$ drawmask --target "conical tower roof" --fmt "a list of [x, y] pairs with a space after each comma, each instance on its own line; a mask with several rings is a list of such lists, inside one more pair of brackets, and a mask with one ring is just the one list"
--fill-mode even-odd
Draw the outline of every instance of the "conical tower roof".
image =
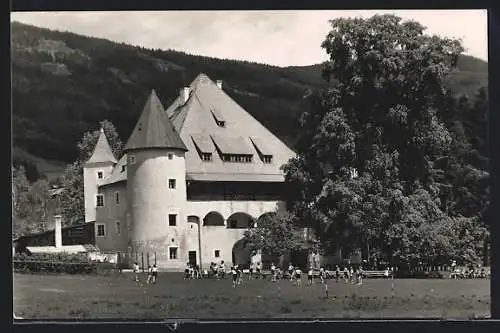
[[111, 162], [115, 164], [118, 163], [114, 155], [107, 139], [103, 128], [101, 128], [99, 137], [93, 152], [92, 156], [87, 160], [86, 164]]
[[167, 115], [154, 90], [152, 90], [141, 115], [125, 147], [125, 151], [136, 149], [159, 148], [163, 148], [178, 149], [186, 151], [188, 150]]

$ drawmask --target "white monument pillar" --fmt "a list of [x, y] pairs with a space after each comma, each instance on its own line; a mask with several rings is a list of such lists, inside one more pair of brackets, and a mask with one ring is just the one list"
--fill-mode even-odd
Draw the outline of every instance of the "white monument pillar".
[[56, 215], [54, 216], [55, 224], [55, 247], [57, 248], [61, 248], [62, 246], [62, 216], [60, 215]]

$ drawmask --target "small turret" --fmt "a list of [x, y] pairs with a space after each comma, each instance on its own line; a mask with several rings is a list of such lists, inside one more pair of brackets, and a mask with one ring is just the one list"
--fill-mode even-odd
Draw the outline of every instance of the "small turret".
[[96, 215], [96, 210], [97, 206], [105, 205], [104, 201], [98, 198], [98, 186], [112, 171], [117, 162], [107, 139], [103, 128], [101, 128], [99, 136], [92, 155], [84, 164], [84, 187], [85, 209], [85, 221], [88, 222], [95, 221]]

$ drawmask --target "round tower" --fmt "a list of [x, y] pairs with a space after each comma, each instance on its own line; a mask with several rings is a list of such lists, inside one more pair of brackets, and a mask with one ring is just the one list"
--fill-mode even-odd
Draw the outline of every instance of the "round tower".
[[127, 187], [130, 204], [130, 242], [134, 252], [144, 252], [144, 258], [149, 251], [149, 264], [156, 262], [158, 268], [176, 270], [184, 268], [187, 258], [187, 253], [183, 253], [183, 234], [187, 225], [185, 213], [186, 201], [186, 180], [185, 153], [187, 149], [168, 117], [154, 91], [152, 91], [141, 116], [125, 148], [127, 156]]
[[117, 162], [107, 139], [103, 128], [101, 128], [97, 142], [92, 155], [86, 162], [83, 169], [84, 185], [85, 215], [85, 222], [91, 222], [96, 220], [96, 214], [98, 187], [100, 184], [112, 171]]

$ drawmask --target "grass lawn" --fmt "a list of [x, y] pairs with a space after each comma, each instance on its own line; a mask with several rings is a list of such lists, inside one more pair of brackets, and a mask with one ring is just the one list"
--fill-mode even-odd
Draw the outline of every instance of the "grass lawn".
[[112, 318], [137, 319], [198, 318], [202, 319], [241, 318], [420, 318], [430, 317], [470, 319], [490, 317], [490, 280], [414, 280], [410, 279], [394, 280], [394, 297], [391, 293], [391, 280], [375, 279], [365, 280], [362, 286], [328, 280], [329, 298], [325, 298], [324, 287], [318, 282], [309, 287], [305, 278], [300, 288], [287, 281], [277, 283], [261, 280], [244, 281], [240, 287], [232, 288], [230, 280], [202, 280], [184, 281], [182, 274], [160, 272], [157, 284], [148, 286], [138, 286], [129, 272], [123, 276], [102, 276], [34, 275], [14, 274], [14, 313], [27, 319]]

